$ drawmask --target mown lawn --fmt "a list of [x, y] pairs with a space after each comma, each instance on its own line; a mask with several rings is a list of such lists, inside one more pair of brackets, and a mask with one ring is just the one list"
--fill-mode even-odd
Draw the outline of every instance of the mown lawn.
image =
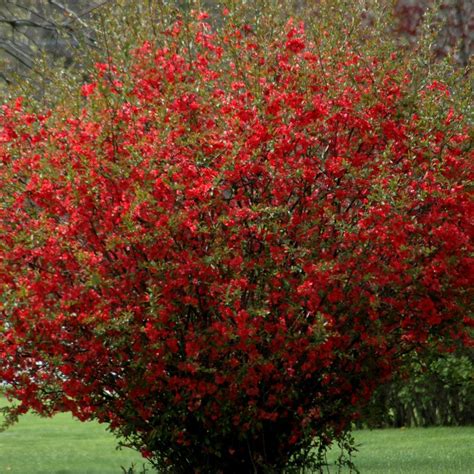
[[5, 431], [0, 433], [0, 474], [118, 474], [123, 473], [122, 466], [128, 469], [132, 464], [142, 467], [144, 461], [140, 455], [129, 449], [117, 450], [115, 438], [105, 430], [105, 426], [94, 423], [82, 423], [74, 419], [68, 414], [59, 414], [51, 419], [41, 418], [30, 413], [20, 419], [19, 423]]
[[[28, 413], [18, 424], [4, 432], [0, 433], [0, 474], [18, 473], [28, 474], [119, 474], [124, 472], [121, 467], [129, 468], [133, 464], [139, 468], [143, 465], [142, 457], [129, 450], [116, 451], [115, 440], [102, 426], [95, 423], [81, 423], [62, 413], [51, 419], [44, 419]], [[451, 474], [474, 474], [474, 427], [455, 428], [406, 429], [392, 430], [357, 431], [355, 435], [356, 442], [361, 445], [355, 461], [362, 474], [426, 474], [430, 473]]]
[[429, 474], [433, 473], [446, 474], [474, 474], [474, 427], [443, 427], [439, 428], [423, 428], [370, 430], [354, 431], [354, 437], [359, 450], [354, 459], [357, 466], [362, 474]]

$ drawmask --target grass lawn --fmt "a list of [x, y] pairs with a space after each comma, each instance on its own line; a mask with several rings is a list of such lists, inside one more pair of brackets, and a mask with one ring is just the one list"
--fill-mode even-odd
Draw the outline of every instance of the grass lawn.
[[[143, 457], [129, 449], [116, 450], [116, 439], [106, 431], [105, 426], [92, 422], [82, 423], [74, 419], [68, 414], [59, 414], [51, 419], [42, 418], [33, 414], [28, 414], [20, 418], [20, 422], [4, 432], [0, 432], [0, 474], [123, 474], [122, 466], [128, 469], [133, 464], [137, 467], [141, 467], [144, 463]], [[137, 469], [138, 474], [142, 469]]]
[[440, 428], [415, 428], [405, 429], [363, 430], [354, 432], [354, 437], [359, 450], [354, 457], [355, 463], [362, 474], [427, 474], [431, 473], [448, 474], [474, 474], [474, 427], [442, 427]]
[[[21, 419], [19, 423], [5, 432], [0, 433], [0, 474], [18, 473], [25, 474], [118, 474], [123, 473], [121, 466], [128, 468], [133, 464], [140, 468], [143, 464], [142, 457], [129, 450], [116, 451], [115, 446], [115, 439], [105, 431], [105, 427], [94, 423], [79, 423], [66, 414], [61, 414], [51, 419], [44, 419], [29, 413]], [[451, 474], [474, 474], [474, 426], [460, 428], [439, 428], [361, 431], [355, 432], [355, 438], [360, 447], [355, 460], [362, 474], [426, 474], [430, 473]]]

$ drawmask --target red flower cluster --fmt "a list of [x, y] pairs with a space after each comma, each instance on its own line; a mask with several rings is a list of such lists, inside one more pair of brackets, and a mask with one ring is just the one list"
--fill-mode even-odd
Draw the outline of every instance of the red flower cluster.
[[[219, 37], [202, 22], [185, 27], [179, 22], [166, 33], [166, 45], [156, 50], [149, 42], [138, 49], [126, 74], [109, 65], [98, 65], [97, 81], [82, 87], [84, 106], [80, 115], [59, 108], [41, 116], [25, 113], [20, 103], [3, 107], [0, 120], [0, 289], [0, 377], [21, 403], [20, 412], [30, 408], [46, 414], [65, 409], [79, 418], [102, 420], [160, 466], [210, 472], [252, 469], [253, 465], [281, 467], [307, 450], [315, 438], [322, 449], [342, 434], [377, 385], [388, 379], [405, 352], [438, 345], [446, 349], [466, 336], [468, 290], [472, 282], [472, 200], [466, 185], [472, 177], [469, 135], [461, 117], [451, 110], [442, 84], [435, 84], [414, 97], [409, 77], [385, 70], [381, 60], [362, 58], [348, 48], [346, 59], [335, 63], [318, 55], [316, 45], [306, 38], [303, 26], [289, 25], [281, 41], [262, 47], [247, 27]], [[193, 33], [193, 48], [182, 38]]]

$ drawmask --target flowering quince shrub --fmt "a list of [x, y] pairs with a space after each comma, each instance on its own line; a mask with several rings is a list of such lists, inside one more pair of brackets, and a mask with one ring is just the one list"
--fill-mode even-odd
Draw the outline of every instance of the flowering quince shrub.
[[472, 177], [471, 129], [453, 106], [448, 87], [437, 81], [415, 90], [410, 76], [387, 66], [387, 59], [359, 56], [348, 44], [332, 59], [318, 54], [318, 41], [305, 35], [304, 25], [289, 23], [272, 42], [260, 42], [251, 28], [228, 25], [216, 34], [202, 13], [197, 21], [177, 22], [164, 33], [161, 46], [146, 43], [136, 50], [126, 69], [112, 63], [98, 64], [96, 80], [83, 86], [81, 111], [61, 107], [38, 114], [27, 113], [20, 100], [2, 107], [0, 135], [0, 272], [1, 303], [0, 377], [20, 405], [10, 409], [11, 418], [30, 409], [45, 415], [67, 410], [80, 419], [101, 421], [164, 472], [277, 472], [306, 464], [322, 467], [324, 451], [334, 440], [343, 443], [351, 423], [376, 388], [401, 366], [404, 354], [429, 348], [448, 351], [468, 340], [469, 289], [472, 284], [472, 197], [467, 186]]

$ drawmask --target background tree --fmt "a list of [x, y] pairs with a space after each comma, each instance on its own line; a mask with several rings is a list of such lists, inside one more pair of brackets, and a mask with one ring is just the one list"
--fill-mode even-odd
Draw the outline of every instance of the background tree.
[[57, 63], [57, 67], [67, 67], [71, 65], [79, 44], [85, 40], [90, 46], [95, 44], [93, 30], [88, 23], [94, 11], [105, 5], [106, 1], [97, 2], [81, 0], [77, 1], [66, 0], [64, 1], [48, 0], [32, 1], [24, 0], [0, 0], [0, 46], [3, 69], [1, 77], [8, 84], [14, 81], [17, 76], [24, 77], [32, 76], [45, 74], [38, 65], [38, 60], [42, 55], [46, 55], [50, 66], [52, 61]]

